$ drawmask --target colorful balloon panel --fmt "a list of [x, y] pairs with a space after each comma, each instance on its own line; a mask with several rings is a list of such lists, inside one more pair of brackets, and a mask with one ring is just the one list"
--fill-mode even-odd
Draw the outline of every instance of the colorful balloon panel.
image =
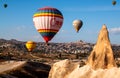
[[59, 30], [61, 27], [63, 23], [63, 16], [61, 12], [55, 8], [49, 7], [43, 7], [45, 8], [41, 8], [37, 10], [37, 11], [33, 16], [33, 20], [35, 27], [37, 30], [39, 32], [46, 42], [50, 41], [55, 35]]
[[32, 41], [28, 41], [26, 44], [26, 49], [27, 47], [28, 51], [32, 51], [36, 46], [36, 43]]

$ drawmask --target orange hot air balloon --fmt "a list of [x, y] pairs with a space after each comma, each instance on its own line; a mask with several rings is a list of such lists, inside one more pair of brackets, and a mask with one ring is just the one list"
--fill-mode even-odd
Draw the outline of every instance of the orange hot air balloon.
[[75, 29], [77, 33], [82, 26], [83, 24], [84, 23], [80, 20], [74, 20], [73, 23], [74, 29], [75, 27]]
[[55, 36], [62, 26], [63, 22], [63, 15], [62, 14], [58, 9], [50, 7], [44, 7], [39, 9], [34, 13], [33, 18], [34, 25], [37, 31], [38, 31], [45, 41], [47, 43]]
[[36, 43], [32, 41], [27, 41], [26, 46], [27, 50], [29, 51], [33, 51], [34, 48], [35, 50], [36, 44]]

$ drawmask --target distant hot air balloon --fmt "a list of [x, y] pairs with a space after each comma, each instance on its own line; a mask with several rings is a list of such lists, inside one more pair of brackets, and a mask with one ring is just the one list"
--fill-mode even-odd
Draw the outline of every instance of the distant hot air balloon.
[[6, 4], [4, 4], [4, 8], [7, 8], [8, 5]]
[[74, 20], [73, 23], [74, 29], [75, 27], [75, 29], [77, 33], [82, 26], [83, 24], [84, 23], [80, 20]]
[[41, 35], [47, 44], [53, 37], [54, 37], [61, 27], [63, 23], [63, 15], [62, 14], [58, 9], [50, 7], [45, 7], [38, 9], [33, 16], [33, 20], [35, 27], [37, 30]]
[[116, 5], [116, 1], [114, 0], [112, 2], [113, 5]]
[[32, 41], [27, 41], [26, 46], [27, 50], [31, 52], [31, 50], [32, 52], [34, 48], [35, 50], [36, 44], [36, 43]]

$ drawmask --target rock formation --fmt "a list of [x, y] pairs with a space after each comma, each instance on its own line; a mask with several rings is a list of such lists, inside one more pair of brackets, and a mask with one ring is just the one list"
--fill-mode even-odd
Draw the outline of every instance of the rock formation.
[[120, 76], [120, 68], [114, 67], [110, 69], [101, 69], [95, 70], [90, 67], [92, 66], [87, 65], [82, 66], [84, 67], [80, 67], [79, 63], [72, 62], [71, 60], [64, 60], [54, 63], [49, 73], [49, 77], [47, 78], [119, 78]]
[[49, 78], [119, 78], [120, 76], [120, 68], [117, 68], [116, 66], [116, 62], [115, 64], [113, 53], [110, 42], [109, 38], [109, 34], [106, 26], [104, 24], [102, 28], [100, 31], [100, 33], [99, 33], [97, 42], [92, 51], [86, 63], [87, 64], [82, 67], [81, 68], [79, 63], [75, 63], [70, 60], [65, 60], [58, 62], [54, 63], [49, 73]]
[[114, 60], [113, 52], [111, 46], [109, 38], [109, 34], [106, 26], [104, 25], [103, 24], [102, 28], [99, 33], [97, 42], [96, 43], [96, 44], [93, 49], [89, 57], [88, 58], [87, 64], [90, 65], [93, 69], [104, 68], [102, 69], [107, 69], [113, 67], [117, 66], [116, 65], [115, 61]]

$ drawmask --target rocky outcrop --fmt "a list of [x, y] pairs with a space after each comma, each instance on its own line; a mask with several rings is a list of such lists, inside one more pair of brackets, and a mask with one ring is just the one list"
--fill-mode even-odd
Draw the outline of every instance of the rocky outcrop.
[[120, 76], [120, 68], [114, 67], [110, 69], [101, 69], [95, 70], [88, 65], [84, 65], [83, 67], [80, 67], [80, 65], [77, 61], [77, 63], [73, 62], [70, 60], [64, 60], [54, 63], [49, 73], [49, 77], [47, 78], [119, 78]]
[[98, 39], [95, 46], [94, 47], [89, 57], [88, 58], [87, 64], [89, 65], [94, 69], [100, 69], [98, 68], [107, 69], [112, 67], [116, 67], [115, 61], [113, 56], [113, 52], [111, 46], [109, 38], [109, 34], [106, 26], [104, 25], [103, 24], [102, 28], [99, 33], [98, 38]]
[[54, 63], [49, 73], [49, 78], [119, 78], [120, 76], [120, 68], [117, 68], [116, 66], [116, 62], [115, 64], [113, 53], [110, 42], [109, 38], [109, 34], [106, 26], [104, 24], [102, 28], [100, 31], [100, 33], [99, 33], [97, 42], [92, 51], [89, 57], [88, 58], [86, 65], [85, 65], [82, 67], [81, 68], [79, 63], [75, 63], [70, 60], [65, 60], [58, 62]]
[[[61, 61], [54, 64], [51, 69], [49, 73], [49, 78], [70, 78], [68, 77], [70, 73], [71, 75], [72, 70], [73, 72], [78, 66], [79, 68], [79, 64], [78, 63], [74, 63], [70, 60], [66, 59], [66, 60]], [[73, 78], [74, 78], [74, 77], [73, 76]]]

